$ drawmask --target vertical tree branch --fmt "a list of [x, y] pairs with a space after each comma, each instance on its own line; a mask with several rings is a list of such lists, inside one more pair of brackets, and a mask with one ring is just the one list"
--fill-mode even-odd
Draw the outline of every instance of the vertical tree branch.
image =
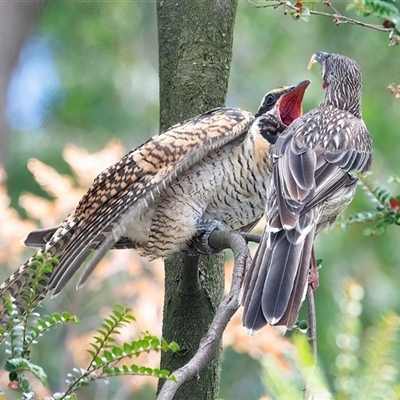
[[8, 87], [12, 72], [18, 60], [19, 55], [24, 42], [37, 18], [37, 16], [43, 6], [42, 1], [31, 1], [22, 2], [16, 1], [10, 1], [0, 2], [0, 97], [0, 162], [4, 163], [8, 140], [8, 128], [5, 115]]
[[[208, 110], [225, 104], [232, 55], [233, 29], [237, 5], [237, 0], [204, 0], [197, 2], [190, 0], [173, 1], [157, 0], [157, 11], [159, 47], [160, 101], [160, 128], [164, 129], [178, 122]], [[207, 331], [222, 297], [224, 282], [224, 255], [201, 257], [198, 263], [184, 255], [178, 254], [165, 262], [166, 280], [164, 307], [163, 335], [166, 340], [175, 340], [180, 344], [181, 350], [173, 355], [167, 353], [162, 355], [161, 366], [170, 370], [175, 370], [187, 363], [196, 351], [203, 336]], [[221, 349], [203, 370], [198, 380], [189, 382], [182, 386], [174, 399], [214, 399], [218, 397]], [[160, 381], [159, 391], [162, 385]]]
[[198, 349], [194, 355], [184, 366], [172, 372], [178, 382], [170, 381], [166, 381], [158, 395], [157, 400], [171, 400], [181, 385], [201, 373], [204, 367], [212, 357], [218, 346], [223, 333], [228, 323], [239, 307], [239, 295], [245, 270], [250, 266], [251, 259], [248, 247], [245, 239], [238, 232], [230, 232], [214, 231], [210, 237], [210, 244], [215, 248], [231, 248], [234, 255], [234, 267], [231, 287], [229, 293], [220, 304], [216, 312], [212, 322], [205, 336], [202, 338]]

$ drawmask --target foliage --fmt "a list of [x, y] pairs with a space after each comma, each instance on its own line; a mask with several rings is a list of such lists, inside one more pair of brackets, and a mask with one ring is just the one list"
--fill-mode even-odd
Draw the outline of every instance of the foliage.
[[37, 267], [32, 272], [28, 280], [29, 285], [21, 288], [22, 292], [21, 298], [24, 298], [24, 309], [22, 314], [18, 308], [22, 307], [17, 305], [14, 298], [4, 298], [5, 311], [10, 316], [6, 326], [1, 328], [0, 335], [0, 341], [8, 339], [5, 343], [8, 357], [5, 364], [4, 369], [9, 372], [9, 378], [12, 387], [20, 388], [23, 394], [24, 398], [32, 398], [34, 394], [29, 381], [25, 375], [28, 371], [41, 381], [43, 385], [47, 385], [47, 376], [44, 370], [30, 361], [31, 348], [44, 333], [61, 324], [72, 322], [78, 324], [79, 320], [74, 316], [66, 312], [60, 314], [56, 313], [39, 318], [39, 314], [34, 311], [36, 307], [35, 302], [35, 294], [43, 285], [46, 281], [53, 268], [59, 261], [47, 254], [37, 254], [31, 262]]
[[[0, 328], [0, 343], [9, 335], [12, 347], [19, 350], [17, 353], [11, 352], [12, 357], [24, 357], [28, 348], [47, 326], [49, 324], [51, 325], [60, 323], [63, 317], [59, 316], [51, 318], [51, 321], [44, 321], [40, 319], [36, 320], [37, 328], [30, 326], [30, 318], [39, 316], [33, 311], [36, 307], [35, 300], [36, 296], [35, 293], [42, 290], [43, 284], [47, 283], [47, 278], [58, 261], [50, 255], [46, 254], [36, 254], [31, 263], [37, 267], [33, 269], [27, 280], [29, 284], [21, 289], [21, 297], [24, 301], [24, 309], [22, 315], [19, 314], [18, 306], [13, 298], [4, 298], [6, 312], [9, 317], [8, 326]], [[12, 345], [15, 340], [15, 346]], [[69, 316], [65, 316], [68, 320]]]
[[[104, 320], [90, 344], [91, 349], [87, 350], [91, 357], [88, 368], [74, 368], [72, 373], [68, 374], [68, 388], [65, 393], [55, 393], [51, 399], [58, 400], [63, 399], [72, 400], [77, 398], [75, 392], [81, 387], [99, 379], [106, 380], [111, 377], [125, 375], [143, 375], [166, 379], [176, 379], [166, 370], [122, 363], [145, 352], [160, 351], [170, 351], [175, 352], [180, 348], [175, 342], [167, 343], [164, 339], [160, 339], [146, 332], [136, 340], [120, 345], [116, 343], [115, 335], [120, 334], [120, 329], [136, 319], [130, 314], [130, 309], [116, 304], [108, 318]], [[32, 348], [41, 338], [43, 334], [57, 326], [70, 322], [79, 323], [78, 318], [66, 312], [40, 317], [34, 311], [33, 294], [41, 285], [45, 276], [50, 272], [57, 260], [45, 255], [35, 256], [34, 262], [37, 267], [36, 273], [31, 277], [30, 286], [23, 288], [27, 306], [22, 316], [19, 315], [18, 308], [13, 298], [5, 298], [5, 306], [9, 316], [9, 322], [1, 334], [9, 340], [5, 341], [7, 358], [4, 369], [9, 372], [10, 388], [21, 390], [23, 399], [32, 399], [35, 395], [32, 386], [26, 374], [28, 372], [40, 380], [43, 385], [47, 385], [47, 373], [39, 366], [30, 361]]]
[[164, 339], [160, 339], [146, 332], [138, 339], [129, 343], [124, 343], [120, 346], [115, 344], [115, 340], [113, 336], [119, 334], [119, 328], [136, 319], [130, 314], [130, 310], [121, 306], [116, 306], [109, 317], [105, 319], [101, 328], [97, 330], [98, 336], [94, 336], [94, 342], [90, 343], [92, 349], [88, 351], [91, 356], [91, 360], [87, 369], [81, 369], [74, 368], [73, 373], [68, 375], [68, 389], [65, 393], [54, 395], [54, 399], [64, 399], [69, 400], [74, 398], [74, 392], [80, 387], [98, 379], [107, 379], [114, 376], [129, 375], [146, 375], [164, 379], [175, 380], [174, 376], [169, 374], [166, 369], [151, 368], [134, 364], [126, 365], [118, 365], [119, 362], [139, 356], [142, 352], [161, 351], [165, 352], [170, 351], [175, 352], [180, 348], [175, 342], [167, 343]]
[[395, 0], [354, 0], [347, 6], [346, 10], [355, 9], [356, 14], [363, 17], [368, 17], [372, 16], [377, 17], [384, 20], [382, 25], [388, 28], [393, 27], [397, 33], [400, 33], [400, 12]]
[[298, 334], [294, 338], [294, 347], [287, 354], [287, 362], [290, 368], [288, 373], [287, 365], [278, 367], [276, 363], [267, 358], [264, 364], [264, 377], [265, 385], [273, 399], [302, 398], [304, 389], [319, 399], [334, 399], [338, 400], [353, 399], [398, 399], [400, 394], [400, 387], [398, 383], [400, 367], [400, 363], [396, 353], [399, 349], [398, 336], [400, 332], [400, 317], [392, 312], [386, 312], [373, 327], [362, 330], [361, 315], [364, 290], [356, 281], [350, 279], [345, 281], [340, 307], [342, 312], [337, 329], [336, 344], [338, 352], [335, 362], [335, 380], [333, 384], [333, 390], [328, 388], [327, 377], [322, 369], [316, 369], [313, 360], [306, 337]]
[[[373, 203], [377, 204], [376, 209], [357, 213], [352, 215], [347, 219], [343, 221], [339, 221], [337, 224], [347, 229], [351, 224], [368, 223], [373, 223], [373, 227], [369, 227], [364, 230], [364, 235], [380, 235], [385, 232], [388, 227], [392, 225], [400, 225], [400, 195], [389, 192], [390, 191], [379, 184], [372, 183], [368, 177], [368, 175], [364, 175], [356, 172], [355, 173], [360, 183]], [[400, 184], [400, 179], [396, 176], [391, 176], [387, 182]]]
[[[332, 18], [333, 22], [338, 26], [341, 24], [348, 24], [357, 25], [389, 33], [390, 45], [398, 45], [400, 42], [400, 11], [396, 4], [395, 0], [354, 0], [350, 1], [346, 8], [346, 12], [354, 8], [357, 15], [362, 18], [371, 17], [376, 17], [383, 20], [381, 25], [375, 25], [366, 23], [361, 20], [351, 18], [339, 12], [334, 1], [324, 0], [312, 0], [308, 2], [300, 0], [265, 0], [266, 4], [260, 5], [251, 2], [252, 6], [257, 8], [264, 7], [271, 7], [276, 8], [283, 6], [285, 15], [289, 14], [296, 20], [300, 19], [308, 23], [310, 15], [315, 15]], [[322, 6], [324, 10], [318, 10], [318, 6]]]

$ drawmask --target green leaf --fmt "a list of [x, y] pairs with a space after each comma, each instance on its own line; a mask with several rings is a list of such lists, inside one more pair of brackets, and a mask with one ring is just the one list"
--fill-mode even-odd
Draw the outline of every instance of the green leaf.
[[159, 350], [160, 344], [160, 340], [158, 339], [159, 338], [153, 337], [150, 342], [151, 348], [155, 350]]
[[133, 341], [131, 344], [131, 352], [134, 353], [139, 353], [141, 348], [141, 345], [139, 341]]
[[123, 346], [123, 351], [128, 354], [130, 354], [132, 352], [132, 348], [131, 345], [127, 344], [129, 343], [124, 343]]
[[112, 361], [114, 358], [111, 352], [110, 352], [106, 350], [103, 351], [103, 356], [105, 357], [107, 361]]
[[149, 347], [149, 340], [145, 339], [142, 339], [140, 342], [141, 347], [145, 350], [149, 349], [150, 345]]
[[113, 346], [112, 349], [112, 353], [117, 357], [122, 356], [123, 352], [121, 348], [117, 346]]
[[171, 344], [170, 342], [168, 346], [169, 350], [171, 350], [173, 352], [177, 352], [180, 348], [180, 346], [175, 342], [171, 342]]
[[24, 378], [23, 378], [20, 383], [21, 388], [24, 393], [31, 393], [32, 391], [31, 387], [28, 380]]
[[165, 378], [165, 379], [169, 377], [170, 375], [169, 371], [165, 369], [163, 369], [159, 370], [160, 379], [161, 378]]
[[97, 367], [103, 365], [103, 360], [98, 356], [96, 356], [94, 360], [95, 364], [96, 362]]
[[101, 334], [99, 335], [101, 335], [104, 337], [100, 339], [102, 340], [106, 337], [108, 336], [108, 332], [106, 331], [104, 331], [100, 329], [98, 329], [97, 332]]
[[139, 367], [137, 365], [133, 364], [130, 366], [130, 368], [131, 372], [138, 373], [139, 371]]

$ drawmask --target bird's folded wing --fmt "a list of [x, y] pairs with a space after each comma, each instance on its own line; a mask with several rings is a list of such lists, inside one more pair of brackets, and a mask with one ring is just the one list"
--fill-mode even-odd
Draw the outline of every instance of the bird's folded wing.
[[132, 220], [156, 201], [162, 189], [169, 185], [172, 181], [211, 151], [235, 140], [242, 139], [253, 121], [253, 115], [240, 109], [226, 108], [218, 108], [174, 126], [168, 130], [152, 138], [126, 155], [121, 161], [107, 169], [96, 178], [92, 186], [83, 197], [70, 217], [78, 220], [73, 236], [66, 242], [60, 261], [50, 280], [49, 289], [58, 293], [94, 249], [97, 253], [88, 264], [88, 271], [92, 270], [108, 250], [112, 248], [122, 235]]

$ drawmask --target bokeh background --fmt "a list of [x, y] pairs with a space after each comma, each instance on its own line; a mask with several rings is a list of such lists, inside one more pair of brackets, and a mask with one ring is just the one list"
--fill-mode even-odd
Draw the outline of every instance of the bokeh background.
[[[19, 242], [30, 228], [57, 224], [67, 215], [99, 172], [158, 131], [158, 75], [156, 13], [156, 2], [111, 2], [57, 2], [41, 3], [33, 17], [8, 86], [5, 114], [8, 127], [1, 135], [0, 214], [0, 281], [5, 279], [34, 251], [25, 249]], [[395, 192], [397, 188], [387, 181], [390, 175], [400, 174], [399, 158], [400, 100], [387, 91], [387, 86], [400, 80], [399, 47], [388, 47], [388, 34], [349, 25], [335, 26], [331, 19], [311, 16], [308, 23], [284, 15], [281, 9], [255, 9], [246, 1], [239, 1], [234, 38], [234, 50], [227, 105], [255, 111], [266, 91], [279, 86], [295, 84], [304, 79], [312, 80], [304, 101], [304, 111], [315, 107], [323, 97], [319, 66], [307, 71], [308, 60], [315, 51], [337, 52], [350, 56], [359, 62], [363, 72], [363, 117], [373, 137], [374, 152], [373, 180]], [[81, 326], [69, 326], [50, 333], [36, 348], [32, 358], [49, 373], [49, 388], [40, 389], [43, 395], [65, 389], [65, 375], [75, 366], [85, 366], [87, 344], [101, 320], [116, 302], [131, 307], [138, 321], [122, 332], [122, 339], [128, 340], [144, 330], [161, 335], [163, 287], [163, 266], [160, 260], [150, 263], [129, 251], [111, 252], [99, 266], [85, 288], [77, 292], [71, 282], [63, 294], [54, 299], [46, 299], [42, 312], [71, 311], [82, 320]], [[339, 228], [317, 238], [316, 255], [324, 260], [316, 295], [320, 365], [326, 377], [328, 387], [334, 388], [338, 372], [338, 338], [343, 318], [343, 292], [352, 281], [363, 294], [356, 312], [362, 335], [367, 336], [369, 326], [376, 324], [382, 314], [388, 310], [400, 311], [399, 231], [395, 225], [380, 236], [363, 236], [364, 225], [353, 225], [347, 230]], [[290, 341], [267, 328], [249, 339], [241, 326], [239, 310], [224, 336], [225, 351], [220, 396], [225, 399], [257, 399], [267, 393], [262, 365], [267, 361], [285, 367]], [[82, 392], [81, 399], [146, 399], [154, 397], [155, 380], [139, 378], [112, 379], [108, 385], [98, 382]], [[360, 189], [345, 215], [377, 207]], [[153, 355], [142, 361], [157, 367], [158, 357]], [[0, 389], [7, 384], [7, 373], [1, 372]], [[22, 21], [5, 32], [11, 35], [23, 25]], [[340, 10], [344, 10], [346, 2], [333, 2]], [[229, 281], [231, 265], [228, 261], [226, 277]], [[0, 360], [4, 359], [4, 350], [0, 350]]]

